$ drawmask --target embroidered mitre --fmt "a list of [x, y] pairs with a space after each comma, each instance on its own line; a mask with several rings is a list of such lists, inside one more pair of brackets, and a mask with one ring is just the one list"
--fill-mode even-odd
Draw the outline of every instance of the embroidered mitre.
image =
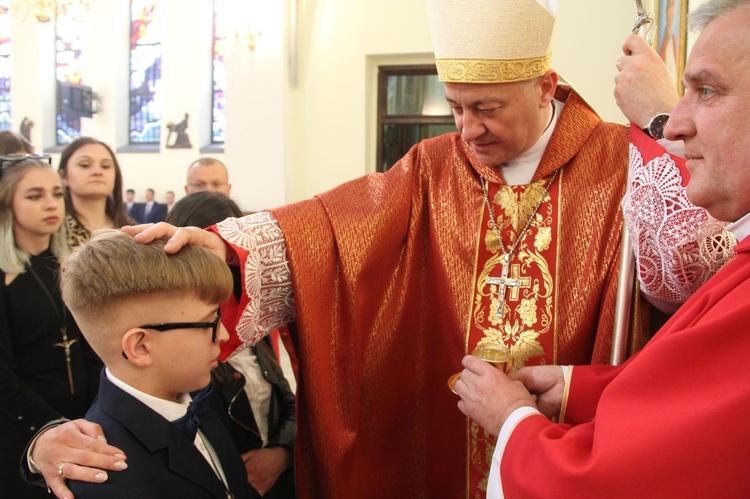
[[550, 46], [555, 20], [556, 0], [426, 0], [439, 79], [444, 82], [469, 83], [502, 83], [529, 80], [543, 75], [550, 69], [551, 53]]

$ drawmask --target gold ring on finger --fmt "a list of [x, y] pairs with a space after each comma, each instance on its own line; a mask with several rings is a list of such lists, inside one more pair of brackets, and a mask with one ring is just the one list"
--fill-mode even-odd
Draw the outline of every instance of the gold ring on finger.
[[65, 478], [64, 473], [64, 466], [70, 463], [64, 462], [62, 462], [58, 464], [57, 471], [59, 476], [63, 478]]

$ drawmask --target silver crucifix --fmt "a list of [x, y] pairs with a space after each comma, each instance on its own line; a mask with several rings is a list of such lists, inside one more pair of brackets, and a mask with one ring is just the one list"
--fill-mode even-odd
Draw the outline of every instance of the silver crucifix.
[[505, 301], [508, 288], [520, 288], [524, 282], [520, 279], [516, 279], [509, 277], [509, 266], [510, 255], [506, 253], [502, 258], [502, 268], [501, 277], [487, 277], [485, 283], [498, 286], [498, 304], [497, 315], [498, 319], [502, 319], [504, 314]]
[[58, 343], [53, 344], [56, 347], [64, 348], [67, 367], [68, 381], [69, 381], [70, 391], [71, 394], [75, 394], [75, 390], [72, 369], [71, 360], [71, 346], [79, 340], [77, 339], [68, 340], [66, 327], [61, 327], [61, 333], [63, 341]]

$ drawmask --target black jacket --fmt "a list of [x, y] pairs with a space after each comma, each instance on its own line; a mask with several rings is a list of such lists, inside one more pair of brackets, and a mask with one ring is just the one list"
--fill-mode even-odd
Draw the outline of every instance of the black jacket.
[[[100, 424], [109, 443], [122, 449], [128, 457], [128, 469], [114, 473], [109, 473], [109, 479], [103, 483], [88, 483], [71, 480], [67, 483], [77, 498], [163, 498], [167, 497], [212, 498], [228, 498], [226, 489], [206, 460], [197, 449], [175, 426], [145, 405], [110, 382], [102, 371], [98, 399], [86, 415], [87, 420]], [[250, 497], [250, 489], [240, 457], [226, 429], [225, 416], [221, 411], [209, 411], [201, 416], [201, 430], [208, 439], [221, 463], [229, 488], [237, 499]]]
[[[269, 498], [294, 498], [293, 460], [296, 428], [295, 395], [284, 375], [268, 338], [264, 338], [252, 348], [265, 379], [271, 384], [272, 390], [268, 418], [268, 441], [266, 447], [282, 446], [289, 450], [290, 457], [290, 467], [280, 477], [276, 484], [264, 497]], [[244, 390], [245, 376], [232, 367], [228, 362], [224, 362], [212, 371], [212, 384], [217, 391], [221, 393], [229, 416], [232, 436], [240, 452], [262, 448], [262, 440], [248, 399]]]

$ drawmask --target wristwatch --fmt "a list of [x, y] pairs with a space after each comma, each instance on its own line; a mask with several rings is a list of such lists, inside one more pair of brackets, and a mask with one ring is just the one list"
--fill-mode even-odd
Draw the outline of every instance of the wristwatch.
[[670, 116], [669, 114], [664, 113], [660, 113], [651, 118], [647, 126], [642, 129], [644, 133], [648, 135], [652, 138], [658, 140], [664, 138], [664, 129]]

